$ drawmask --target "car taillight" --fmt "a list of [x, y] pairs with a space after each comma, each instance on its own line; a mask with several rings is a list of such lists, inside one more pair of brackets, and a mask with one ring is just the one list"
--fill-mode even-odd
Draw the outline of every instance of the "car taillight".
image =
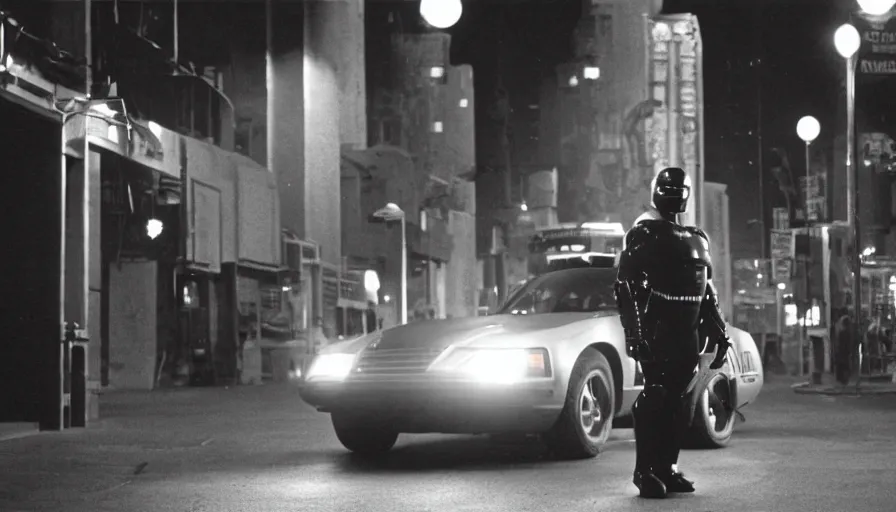
[[539, 378], [548, 377], [552, 375], [551, 370], [549, 356], [546, 350], [542, 349], [533, 349], [529, 351], [527, 359], [527, 376]]

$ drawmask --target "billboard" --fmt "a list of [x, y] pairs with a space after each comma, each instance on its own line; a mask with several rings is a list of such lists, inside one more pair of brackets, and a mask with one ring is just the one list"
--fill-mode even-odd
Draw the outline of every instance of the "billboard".
[[703, 137], [702, 41], [696, 16], [689, 14], [655, 16], [648, 22], [647, 29], [649, 61], [648, 65], [649, 97], [656, 103], [652, 118], [647, 120], [648, 148], [656, 172], [666, 167], [681, 167], [690, 175], [693, 185], [691, 209], [682, 216], [684, 225], [702, 225], [705, 218], [703, 179], [704, 160]]

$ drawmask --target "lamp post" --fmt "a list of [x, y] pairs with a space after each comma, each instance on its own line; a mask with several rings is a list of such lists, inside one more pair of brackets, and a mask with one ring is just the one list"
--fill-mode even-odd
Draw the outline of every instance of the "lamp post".
[[406, 225], [406, 217], [405, 213], [399, 206], [394, 203], [388, 203], [387, 205], [374, 213], [373, 216], [387, 222], [400, 221], [401, 225], [401, 265], [400, 288], [400, 323], [403, 325], [407, 323], [407, 248]]
[[[804, 116], [798, 122], [796, 128], [797, 135], [805, 142], [805, 160], [806, 186], [804, 202], [804, 217], [807, 234], [811, 234], [810, 225], [809, 207], [810, 197], [810, 183], [811, 173], [810, 150], [811, 143], [815, 140], [820, 133], [820, 124], [818, 120], [812, 116]], [[803, 326], [801, 330], [801, 336], [799, 352], [799, 375], [802, 376], [804, 372], [804, 344], [808, 337], [808, 325], [811, 309], [811, 302], [808, 296], [809, 280], [808, 267], [804, 273], [807, 294], [806, 299], [806, 308], [803, 317]]]
[[811, 144], [817, 137], [820, 133], [820, 124], [818, 120], [812, 116], [804, 116], [798, 122], [796, 128], [797, 135], [805, 142], [805, 161], [806, 181], [805, 204], [805, 219], [807, 227], [809, 223], [809, 202], [810, 198], [809, 191], [809, 182], [811, 177], [810, 154], [810, 148]]
[[[848, 222], [852, 227], [854, 243], [853, 260], [853, 296], [854, 320], [853, 324], [855, 341], [857, 345], [862, 336], [861, 319], [862, 308], [861, 271], [861, 228], [859, 212], [859, 174], [858, 167], [855, 157], [855, 84], [856, 56], [861, 44], [861, 38], [855, 27], [848, 23], [838, 28], [834, 35], [834, 43], [837, 51], [844, 59], [846, 67], [846, 87], [847, 117], [846, 152], [848, 200], [847, 204], [848, 214]], [[873, 8], [871, 0], [859, 1], [863, 10]], [[878, 0], [889, 3], [891, 8], [894, 0]], [[857, 374], [861, 375], [859, 367]]]
[[430, 25], [439, 29], [446, 29], [456, 24], [460, 19], [463, 12], [463, 8], [461, 0], [420, 0], [420, 13], [424, 20]]

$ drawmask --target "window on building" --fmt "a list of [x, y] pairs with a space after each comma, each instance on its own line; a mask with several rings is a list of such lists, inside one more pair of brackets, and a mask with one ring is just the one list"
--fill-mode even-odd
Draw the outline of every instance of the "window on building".
[[398, 146], [401, 146], [401, 136], [400, 121], [393, 119], [390, 119], [380, 122], [380, 143]]
[[435, 83], [440, 84], [447, 84], [447, 74], [444, 66], [433, 66], [428, 69], [427, 74], [429, 78]]
[[442, 133], [443, 131], [443, 124], [441, 121], [437, 121], [433, 123], [432, 127], [432, 131], [435, 133]]
[[459, 104], [460, 108], [467, 108], [469, 104], [469, 102], [467, 98], [462, 98], [461, 100], [460, 98]]
[[419, 217], [420, 221], [420, 227], [421, 231], [426, 232], [428, 228], [427, 227], [427, 221], [428, 219], [426, 210], [421, 210], [420, 213]]

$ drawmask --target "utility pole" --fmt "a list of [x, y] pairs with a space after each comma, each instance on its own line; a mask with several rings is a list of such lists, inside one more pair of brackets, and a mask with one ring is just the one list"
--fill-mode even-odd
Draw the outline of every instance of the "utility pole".
[[756, 57], [754, 61], [756, 84], [757, 117], [756, 128], [757, 154], [757, 161], [759, 188], [758, 198], [759, 204], [759, 214], [758, 223], [760, 234], [760, 258], [767, 258], [766, 243], [766, 217], [764, 196], [765, 190], [765, 182], [763, 162], [762, 113], [762, 100], [764, 43], [762, 22], [764, 9], [764, 5], [760, 2], [757, 8], [755, 25], [757, 31], [756, 44]]

